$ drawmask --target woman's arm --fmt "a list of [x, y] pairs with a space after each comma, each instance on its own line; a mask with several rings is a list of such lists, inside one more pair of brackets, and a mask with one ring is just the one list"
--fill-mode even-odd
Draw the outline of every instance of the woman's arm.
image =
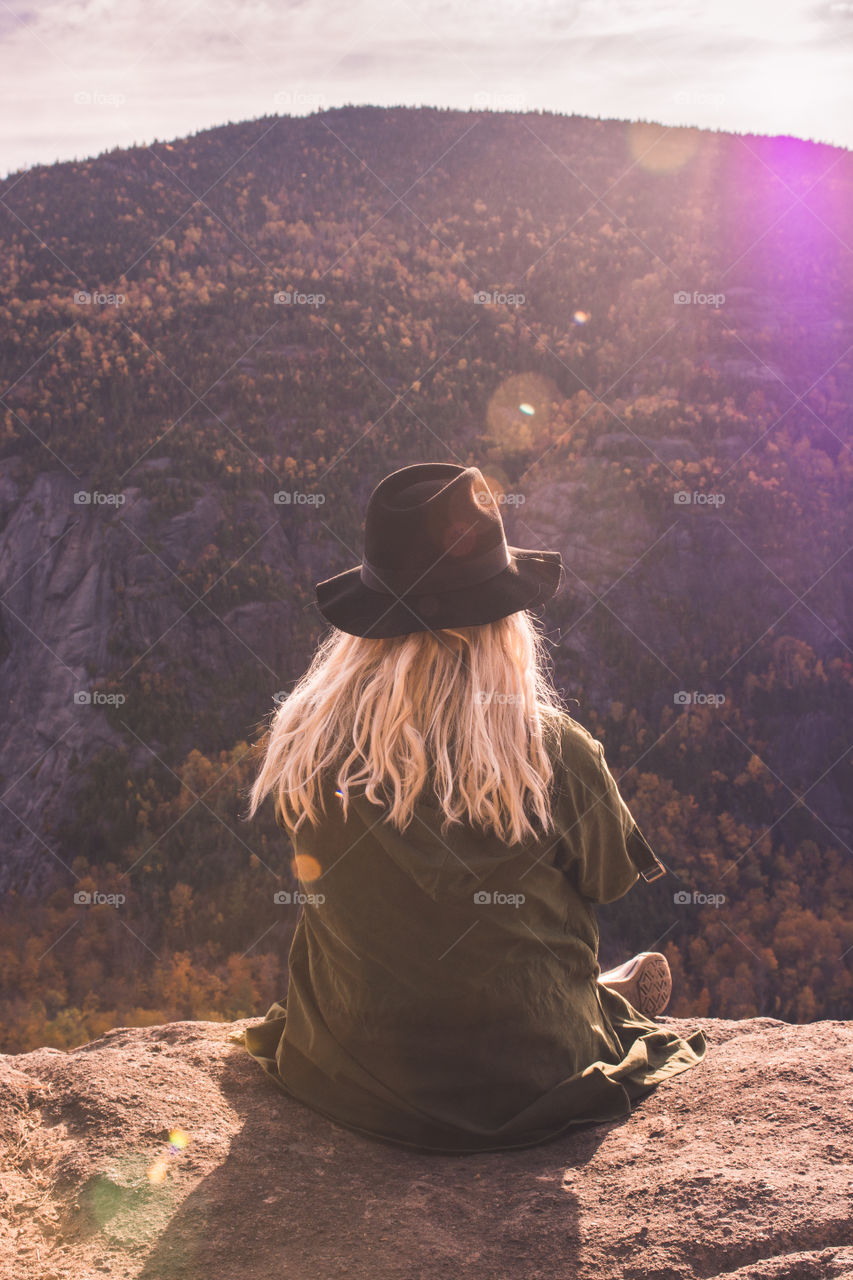
[[640, 831], [605, 761], [602, 744], [573, 722], [563, 734], [557, 794], [554, 816], [559, 842], [556, 861], [583, 897], [595, 903], [608, 903], [625, 895], [642, 874], [646, 880], [655, 879], [666, 870], [657, 858]]

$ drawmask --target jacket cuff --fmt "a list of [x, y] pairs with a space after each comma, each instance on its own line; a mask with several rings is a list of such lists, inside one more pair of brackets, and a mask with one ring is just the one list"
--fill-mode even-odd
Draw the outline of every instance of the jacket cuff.
[[626, 840], [626, 850], [631, 860], [645, 880], [649, 882], [657, 879], [667, 873], [667, 869], [656, 856], [637, 825], [635, 824], [630, 834]]

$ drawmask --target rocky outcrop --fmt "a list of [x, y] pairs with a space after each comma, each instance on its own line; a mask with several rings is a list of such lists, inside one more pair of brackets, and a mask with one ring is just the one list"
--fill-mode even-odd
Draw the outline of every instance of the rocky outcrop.
[[[348, 1132], [281, 1094], [233, 1037], [255, 1019], [231, 1024], [185, 1022], [146, 1028], [118, 1028], [67, 1053], [48, 1048], [0, 1058], [0, 1127], [6, 1168], [0, 1276], [57, 1280], [108, 1275], [113, 1280], [259, 1280], [275, 1274], [293, 1280], [434, 1280], [465, 1276], [469, 1280], [707, 1280], [790, 1280], [853, 1277], [853, 1211], [850, 1170], [853, 1141], [853, 1023], [793, 1025], [761, 1017], [741, 1022], [700, 1019], [709, 1047], [704, 1063], [661, 1086], [625, 1119], [580, 1128], [537, 1148], [470, 1156], [416, 1154]], [[660, 1017], [682, 1034], [698, 1023]]]

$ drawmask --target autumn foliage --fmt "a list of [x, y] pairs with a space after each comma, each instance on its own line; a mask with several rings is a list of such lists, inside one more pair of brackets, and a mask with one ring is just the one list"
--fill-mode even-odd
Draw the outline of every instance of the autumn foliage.
[[[603, 969], [640, 949], [664, 950], [674, 973], [673, 1015], [800, 1020], [853, 1017], [853, 873], [849, 734], [853, 697], [850, 644], [850, 423], [852, 278], [843, 241], [853, 181], [830, 147], [546, 114], [347, 108], [296, 119], [262, 119], [7, 178], [0, 259], [0, 535], [45, 469], [91, 489], [128, 494], [154, 524], [144, 548], [115, 509], [44, 512], [44, 546], [76, 521], [102, 556], [108, 542], [128, 567], [113, 574], [110, 627], [88, 674], [126, 702], [101, 713], [127, 750], [93, 750], [84, 732], [73, 738], [74, 805], [45, 837], [58, 858], [44, 892], [10, 894], [0, 910], [1, 1049], [80, 1045], [115, 1025], [258, 1016], [283, 992], [295, 910], [273, 896], [295, 886], [288, 843], [268, 812], [243, 822], [256, 730], [273, 697], [304, 669], [323, 626], [312, 606], [314, 581], [352, 565], [360, 548], [364, 503], [375, 482], [394, 467], [431, 459], [479, 465], [498, 492], [526, 502], [503, 507], [511, 544], [561, 549], [567, 585], [546, 609], [556, 684], [598, 738], [640, 826], [671, 874], [600, 910]], [[19, 631], [17, 583], [9, 585], [0, 627], [0, 657]], [[726, 294], [723, 306], [677, 304], [673, 295], [705, 288]], [[282, 489], [322, 497], [322, 507], [277, 504]], [[152, 641], [139, 619], [155, 604], [166, 620]], [[713, 692], [722, 701], [678, 703], [678, 690]], [[525, 297], [514, 304], [477, 302], [480, 291]], [[77, 296], [100, 290], [124, 301], [104, 306]], [[275, 295], [301, 293], [323, 303], [282, 304]], [[124, 895], [124, 903], [73, 900], [84, 894]]]

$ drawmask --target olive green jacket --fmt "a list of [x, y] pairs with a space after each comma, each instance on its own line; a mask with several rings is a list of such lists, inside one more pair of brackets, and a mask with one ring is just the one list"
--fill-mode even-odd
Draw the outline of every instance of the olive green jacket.
[[564, 712], [550, 740], [555, 773], [551, 791], [555, 833], [510, 845], [461, 825], [442, 836], [438, 805], [417, 803], [411, 825], [401, 834], [383, 819], [383, 809], [356, 795], [346, 820], [333, 794], [324, 821], [313, 830], [306, 822], [294, 837], [295, 853], [317, 861], [323, 874], [299, 886], [305, 900], [290, 951], [288, 991], [246, 1035], [246, 1048], [285, 1092], [348, 1128], [418, 1149], [457, 1153], [531, 1146], [580, 1123], [622, 1117], [657, 1084], [698, 1064], [706, 1053], [704, 1034], [697, 1028], [686, 1040], [644, 1016], [622, 997], [597, 982], [599, 936], [594, 904], [611, 902], [629, 892], [643, 870], [649, 879], [660, 865], [639, 831], [604, 760], [601, 744]]

